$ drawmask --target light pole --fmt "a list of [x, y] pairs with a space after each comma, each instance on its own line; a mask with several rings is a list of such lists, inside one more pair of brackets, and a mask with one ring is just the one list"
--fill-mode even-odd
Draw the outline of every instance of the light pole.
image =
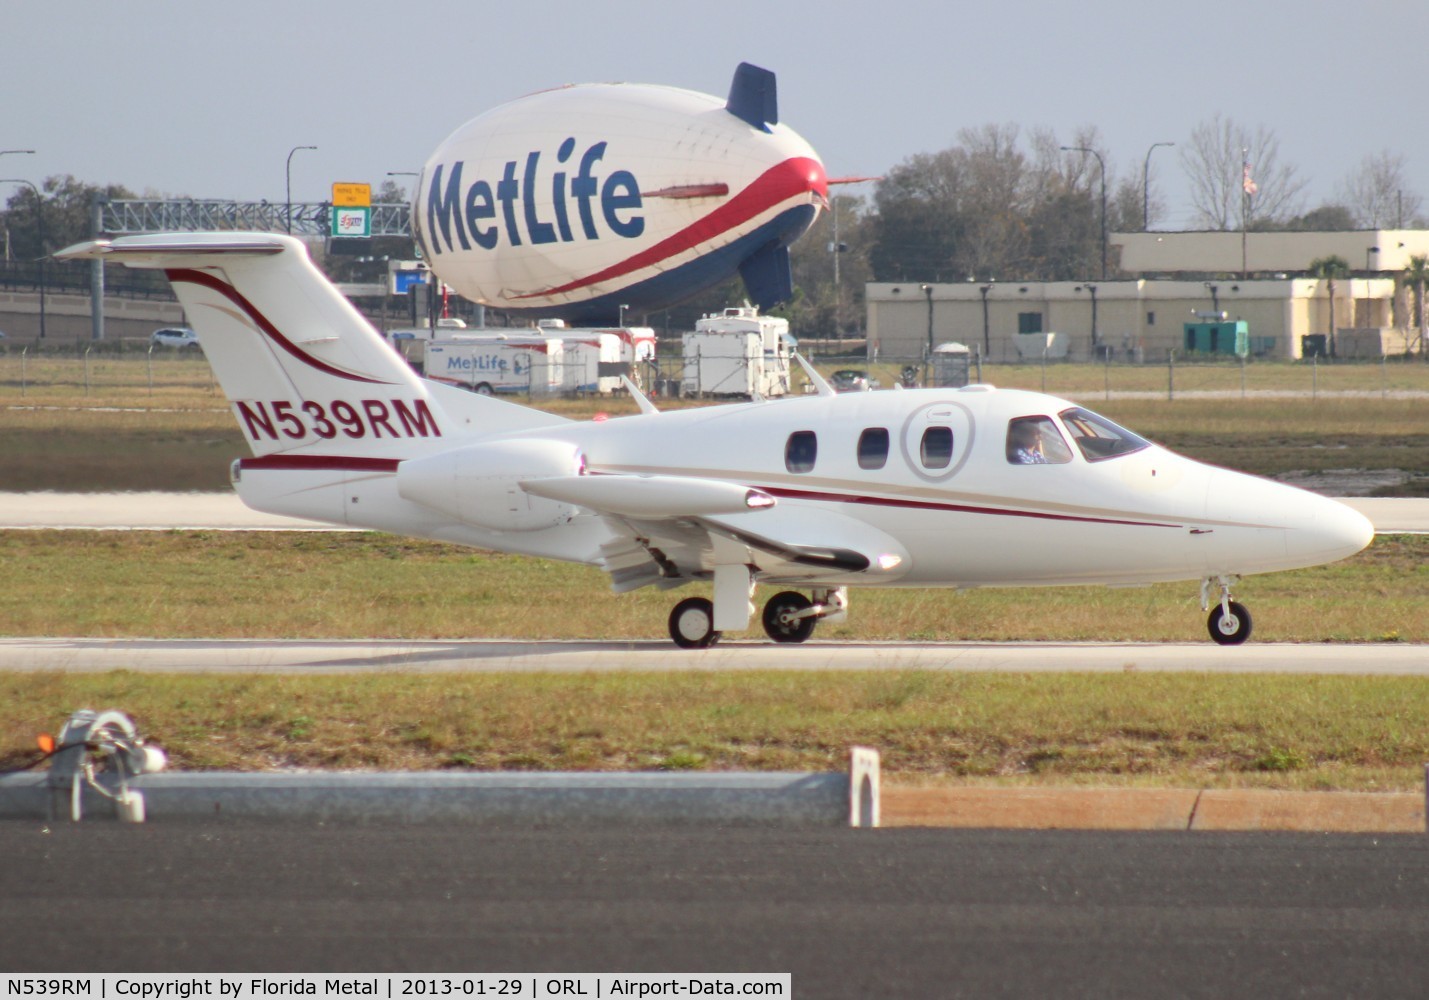
[[1155, 148], [1174, 146], [1174, 142], [1167, 141], [1153, 143], [1147, 152], [1144, 163], [1143, 176], [1143, 231], [1147, 231], [1149, 227], [1149, 166], [1151, 155]]
[[295, 153], [300, 150], [317, 150], [315, 145], [295, 146], [287, 155], [286, 172], [286, 203], [285, 220], [286, 230], [289, 235], [292, 231], [291, 222], [291, 161]]
[[43, 220], [43, 200], [38, 187], [26, 179], [0, 179], [0, 183], [15, 183], [28, 185], [35, 194], [36, 204], [36, 222], [40, 248], [40, 255], [38, 261], [39, 293], [39, 314], [40, 330], [39, 335], [42, 340], [46, 337], [46, 311], [45, 304], [46, 292], [45, 269], [44, 263], [46, 254]]
[[1106, 176], [1104, 160], [1099, 152], [1087, 147], [1070, 147], [1062, 146], [1061, 151], [1074, 151], [1095, 156], [1099, 164], [1100, 170], [1101, 213], [1100, 220], [1101, 242], [1101, 280], [1106, 280], [1107, 274], [1107, 241], [1106, 218]]
[[617, 329], [624, 329], [624, 311], [629, 308], [628, 304], [618, 304], [618, 316]]
[[924, 283], [919, 286], [925, 295], [927, 300], [928, 323], [927, 344], [928, 355], [930, 359], [934, 348], [933, 303], [933, 285]]
[[983, 356], [990, 359], [990, 332], [989, 319], [988, 296], [993, 286], [991, 282], [979, 286], [979, 291], [981, 295], [982, 303], [984, 334], [984, 345]]
[[1077, 286], [1075, 290], [1080, 291], [1084, 290], [1089, 293], [1091, 302], [1091, 341], [1094, 355], [1096, 354], [1099, 344], [1097, 302], [1097, 285], [1087, 283], [1081, 286]]

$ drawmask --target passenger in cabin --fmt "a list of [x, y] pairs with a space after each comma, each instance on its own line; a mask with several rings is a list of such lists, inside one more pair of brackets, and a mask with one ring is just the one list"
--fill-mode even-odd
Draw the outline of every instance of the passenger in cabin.
[[1043, 451], [1042, 438], [1037, 422], [1029, 419], [1018, 419], [1012, 421], [1009, 426], [1007, 449], [1008, 460], [1013, 464], [1047, 464], [1047, 459]]
[[1051, 418], [1044, 416], [1019, 417], [1010, 421], [1006, 447], [1007, 460], [1012, 464], [1062, 464], [1071, 461], [1071, 452]]

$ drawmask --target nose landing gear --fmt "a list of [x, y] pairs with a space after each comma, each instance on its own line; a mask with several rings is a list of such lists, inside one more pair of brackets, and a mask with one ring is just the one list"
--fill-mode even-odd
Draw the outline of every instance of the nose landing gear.
[[1236, 645], [1244, 643], [1251, 636], [1252, 622], [1250, 614], [1244, 605], [1230, 599], [1230, 588], [1235, 581], [1234, 577], [1221, 576], [1216, 579], [1220, 590], [1220, 602], [1210, 608], [1210, 591], [1213, 581], [1209, 577], [1202, 582], [1202, 611], [1210, 610], [1207, 623], [1210, 636], [1219, 645]]

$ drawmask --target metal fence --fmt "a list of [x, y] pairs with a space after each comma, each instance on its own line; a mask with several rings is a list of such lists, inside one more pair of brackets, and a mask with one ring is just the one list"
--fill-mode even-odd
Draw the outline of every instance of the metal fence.
[[[989, 364], [970, 358], [966, 381], [1037, 390], [1087, 400], [1106, 398], [1180, 399], [1202, 397], [1230, 399], [1269, 395], [1317, 398], [1353, 397], [1414, 398], [1429, 395], [1429, 364], [1387, 358], [1365, 362], [1329, 362], [1315, 358], [1301, 362], [1188, 362], [1174, 358], [1163, 364], [1089, 363]], [[224, 405], [210, 367], [199, 350], [150, 347], [147, 341], [112, 341], [40, 348], [0, 341], [0, 404], [12, 405], [38, 396], [61, 403], [100, 396], [130, 400], [138, 407], [166, 395], [198, 392]], [[865, 379], [872, 389], [890, 389], [897, 383], [909, 388], [940, 384], [931, 365], [921, 358], [883, 358], [873, 365], [860, 355], [816, 357], [814, 365], [826, 379], [848, 372]], [[690, 362], [676, 353], [631, 365], [630, 376], [651, 397], [748, 397], [748, 380], [732, 377], [727, 392], [707, 387], [707, 392], [689, 391]], [[552, 362], [534, 385], [529, 373], [501, 390], [527, 399], [588, 393], [593, 389], [576, 381], [588, 377], [588, 370], [566, 372], [563, 362]], [[802, 396], [809, 382], [796, 362], [789, 369], [787, 393]], [[860, 390], [863, 385], [842, 377], [835, 387]]]

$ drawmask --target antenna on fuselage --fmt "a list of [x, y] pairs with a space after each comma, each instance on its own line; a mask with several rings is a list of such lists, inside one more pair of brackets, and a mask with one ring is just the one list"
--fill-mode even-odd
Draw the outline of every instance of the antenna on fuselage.
[[831, 385], [813, 367], [799, 352], [794, 352], [793, 356], [802, 367], [809, 380], [816, 388], [818, 395], [823, 396], [833, 396], [837, 394]]
[[650, 414], [659, 413], [658, 409], [649, 399], [633, 382], [628, 376], [622, 374], [620, 378], [630, 396], [643, 414]]

